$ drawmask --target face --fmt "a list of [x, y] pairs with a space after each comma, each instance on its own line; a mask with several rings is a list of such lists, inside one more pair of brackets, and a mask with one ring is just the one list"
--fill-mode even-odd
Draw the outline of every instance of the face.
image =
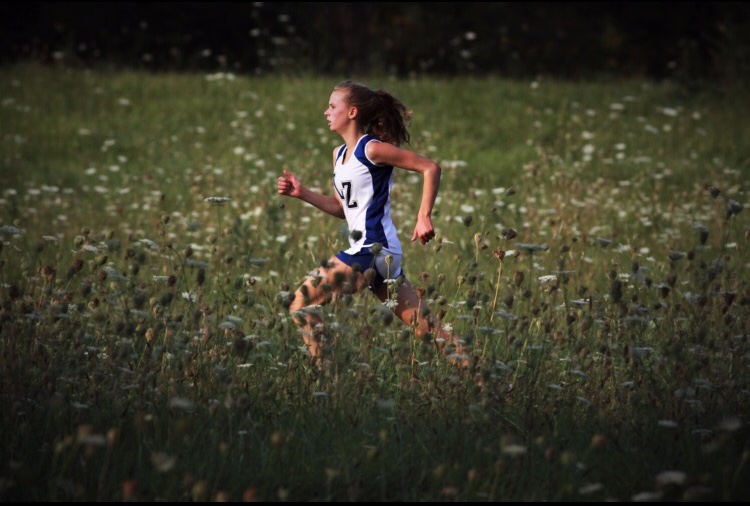
[[324, 113], [330, 130], [338, 133], [342, 132], [345, 126], [355, 118], [356, 108], [349, 106], [346, 100], [347, 96], [347, 92], [343, 90], [334, 90], [330, 97], [328, 107]]

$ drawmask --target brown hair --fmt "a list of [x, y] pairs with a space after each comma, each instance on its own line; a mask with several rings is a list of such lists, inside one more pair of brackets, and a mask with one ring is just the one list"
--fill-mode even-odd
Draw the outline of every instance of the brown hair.
[[382, 141], [399, 146], [404, 143], [409, 143], [410, 136], [407, 128], [412, 116], [412, 110], [407, 107], [399, 100], [389, 93], [383, 90], [373, 90], [362, 84], [348, 80], [342, 82], [335, 86], [334, 90], [343, 90], [348, 92], [347, 103], [358, 108], [359, 114], [357, 120], [363, 126], [366, 133], [371, 135]]

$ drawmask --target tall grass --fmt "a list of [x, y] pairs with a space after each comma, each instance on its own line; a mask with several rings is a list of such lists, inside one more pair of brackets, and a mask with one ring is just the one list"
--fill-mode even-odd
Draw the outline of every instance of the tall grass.
[[287, 312], [290, 294], [313, 268], [345, 244], [347, 231], [335, 220], [275, 194], [276, 179], [284, 167], [297, 173], [306, 184], [329, 191], [331, 150], [340, 140], [326, 130], [322, 114], [334, 83], [326, 79], [88, 72], [20, 65], [0, 73], [1, 176], [0, 227], [2, 455], [0, 494], [3, 500], [404, 500], [487, 501], [510, 500], [744, 500], [748, 498], [748, 252], [746, 119], [736, 104], [748, 98], [685, 94], [665, 82], [513, 82], [500, 79], [364, 80], [392, 91], [415, 110], [411, 146], [440, 162], [445, 172], [434, 219], [439, 235], [428, 247], [407, 244], [422, 184], [407, 173], [397, 175], [393, 212], [406, 246], [405, 271], [434, 311], [464, 339], [478, 364], [476, 374], [453, 367], [371, 296], [345, 296], [320, 309], [336, 354], [331, 370], [310, 369], [302, 341]]

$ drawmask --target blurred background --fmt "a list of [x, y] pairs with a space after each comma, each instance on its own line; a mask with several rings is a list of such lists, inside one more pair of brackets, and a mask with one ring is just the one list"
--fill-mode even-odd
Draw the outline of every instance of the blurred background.
[[672, 79], [687, 83], [706, 81], [729, 83], [747, 82], [750, 71], [750, 8], [739, 2], [285, 2], [5, 2], [0, 5], [0, 65], [28, 59], [46, 64], [146, 69], [152, 71], [228, 71], [244, 74], [283, 73], [347, 75], [366, 74], [467, 76], [495, 75], [513, 78], [552, 76], [568, 79], [589, 79], [602, 77]]

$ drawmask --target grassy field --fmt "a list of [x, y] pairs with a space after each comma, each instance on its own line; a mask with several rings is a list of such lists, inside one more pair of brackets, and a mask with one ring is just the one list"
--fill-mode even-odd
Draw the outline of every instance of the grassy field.
[[301, 339], [287, 311], [289, 296], [310, 271], [347, 243], [343, 223], [295, 200], [278, 198], [275, 181], [284, 168], [297, 173], [306, 185], [330, 192], [330, 153], [340, 139], [328, 131], [322, 114], [335, 81], [325, 78], [150, 74], [23, 66], [0, 68], [0, 400], [0, 496], [1, 500], [60, 501], [170, 500], [347, 501], [738, 501], [750, 499], [749, 234], [750, 151], [747, 92], [728, 94], [717, 89], [691, 93], [670, 84], [639, 81], [584, 82], [362, 78], [368, 85], [389, 89], [415, 111], [411, 147], [438, 161], [445, 170], [433, 220], [439, 236], [425, 247], [409, 243], [421, 192], [421, 180], [401, 170], [397, 175], [392, 213], [403, 235], [406, 274], [423, 292], [423, 301], [462, 337], [479, 365], [476, 374], [452, 367], [436, 350], [436, 342], [415, 340], [412, 329], [392, 319], [386, 306], [366, 294], [346, 296], [316, 311], [325, 319], [336, 355], [331, 370], [310, 368]]

